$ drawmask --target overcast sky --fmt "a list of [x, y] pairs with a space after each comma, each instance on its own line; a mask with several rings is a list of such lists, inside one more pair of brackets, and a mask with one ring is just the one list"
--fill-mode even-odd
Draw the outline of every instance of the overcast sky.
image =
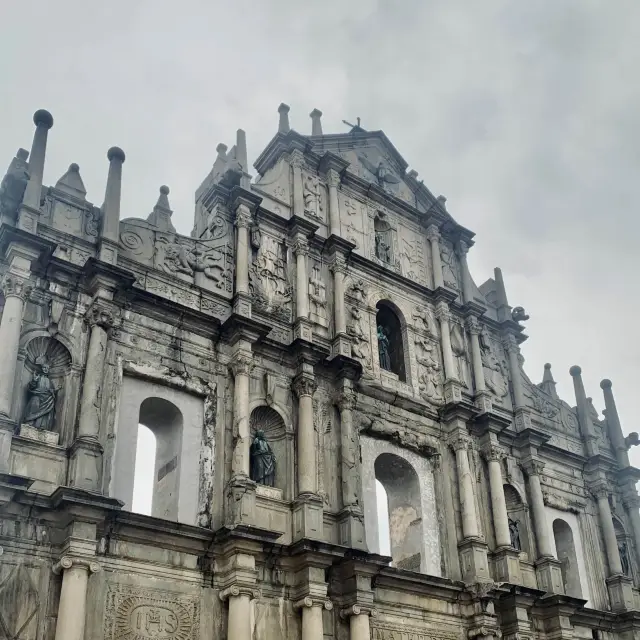
[[303, 133], [310, 132], [309, 111], [321, 108], [325, 133], [347, 131], [341, 121], [361, 117], [365, 129], [382, 129], [435, 195], [443, 193], [456, 220], [478, 234], [469, 260], [477, 284], [490, 277], [494, 266], [503, 267], [510, 304], [524, 306], [531, 317], [523, 350], [531, 379], [540, 381], [544, 362], [551, 361], [560, 394], [574, 405], [569, 366], [581, 364], [587, 391], [599, 410], [603, 406], [599, 380], [611, 377], [625, 431], [638, 430], [633, 409], [640, 356], [636, 327], [638, 314], [640, 150], [640, 3], [636, 0], [487, 0], [323, 1], [263, 0], [225, 3], [209, 0], [111, 0], [107, 2], [23, 0], [4, 9], [0, 21], [0, 172], [19, 146], [30, 148], [33, 110], [47, 107], [53, 115], [45, 182], [54, 183], [72, 161], [78, 163], [92, 202], [102, 204], [107, 170], [106, 149], [117, 144], [126, 151], [122, 216], [145, 216], [152, 210], [160, 184], [170, 185], [175, 227], [189, 234], [193, 217], [193, 192], [210, 169], [218, 142], [233, 144], [237, 127], [246, 129], [251, 163], [276, 131], [279, 102], [291, 104], [291, 126]]

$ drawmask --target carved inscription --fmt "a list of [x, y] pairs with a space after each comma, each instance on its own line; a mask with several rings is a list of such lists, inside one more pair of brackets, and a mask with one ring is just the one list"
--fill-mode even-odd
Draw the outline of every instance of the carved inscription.
[[124, 585], [109, 584], [105, 608], [105, 638], [113, 640], [194, 640], [199, 637], [199, 605], [197, 599], [170, 592], [129, 587]]
[[418, 628], [398, 627], [394, 625], [385, 624], [379, 625], [379, 624], [371, 628], [372, 640], [458, 640], [457, 634], [450, 634], [436, 633], [432, 631]]

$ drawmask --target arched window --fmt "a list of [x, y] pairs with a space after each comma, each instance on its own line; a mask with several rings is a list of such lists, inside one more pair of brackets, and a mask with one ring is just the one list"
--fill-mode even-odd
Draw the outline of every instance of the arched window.
[[180, 456], [182, 441], [183, 415], [173, 403], [158, 397], [145, 398], [140, 407], [138, 423], [150, 430], [155, 439], [155, 450], [142, 450], [143, 457], [139, 461], [137, 455], [134, 473], [134, 479], [139, 467], [143, 469], [149, 465], [150, 458], [154, 456], [152, 491], [151, 516], [178, 521], [178, 513], [180, 478]]
[[423, 537], [422, 528], [422, 515], [420, 489], [418, 476], [414, 468], [405, 460], [396, 455], [388, 453], [383, 453], [376, 458], [374, 465], [375, 476], [386, 492], [387, 500], [389, 543], [393, 565], [401, 568], [418, 572], [421, 570]]
[[155, 471], [156, 445], [156, 438], [152, 431], [143, 424], [139, 424], [136, 453], [133, 489], [132, 511], [146, 515], [151, 515], [152, 511]]
[[392, 372], [398, 376], [399, 380], [406, 381], [406, 376], [404, 352], [402, 328], [400, 321], [395, 311], [386, 302], [378, 302], [377, 307], [376, 322], [377, 328], [379, 364], [381, 369]]
[[562, 564], [562, 575], [566, 594], [573, 597], [582, 598], [582, 591], [573, 535], [572, 529], [568, 523], [559, 518], [553, 521], [553, 531], [556, 547], [557, 556]]

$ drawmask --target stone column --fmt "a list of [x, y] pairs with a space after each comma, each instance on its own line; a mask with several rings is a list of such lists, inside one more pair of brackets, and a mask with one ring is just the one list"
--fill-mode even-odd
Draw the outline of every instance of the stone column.
[[462, 294], [463, 302], [467, 303], [473, 301], [472, 287], [471, 278], [468, 266], [467, 259], [468, 247], [467, 243], [461, 240], [457, 244], [457, 253], [461, 266]]
[[297, 238], [293, 244], [293, 249], [296, 259], [296, 318], [308, 319], [309, 312], [308, 289], [307, 262], [307, 257], [309, 253], [309, 247], [307, 241], [301, 238]]
[[304, 210], [304, 203], [302, 167], [304, 163], [304, 158], [303, 153], [297, 150], [291, 153], [291, 164], [293, 172], [293, 215], [303, 216]]
[[349, 635], [349, 640], [370, 640], [371, 636], [370, 623], [370, 616], [375, 617], [378, 611], [371, 609], [365, 609], [358, 605], [353, 605], [341, 611], [341, 617], [348, 617], [350, 630]]
[[451, 441], [452, 446], [455, 452], [456, 458], [457, 475], [461, 507], [462, 531], [464, 538], [478, 538], [479, 534], [477, 520], [473, 487], [473, 481], [468, 456], [468, 449], [470, 445], [470, 439], [467, 435], [456, 434]]
[[599, 517], [605, 544], [605, 548], [609, 569], [609, 577], [623, 573], [611, 511], [609, 503], [608, 490], [604, 485], [596, 489], [595, 493], [597, 500]]
[[625, 468], [629, 466], [629, 462], [628, 451], [625, 442], [612, 390], [612, 384], [610, 380], [604, 379], [600, 384], [604, 396], [606, 411], [606, 421], [611, 442], [615, 451], [619, 466]]
[[302, 613], [302, 635], [301, 640], [323, 640], [324, 636], [323, 623], [323, 609], [331, 610], [333, 606], [331, 602], [327, 600], [315, 600], [309, 596], [293, 604], [294, 609], [301, 609]]
[[28, 279], [30, 262], [26, 264], [25, 277], [11, 273], [11, 269], [3, 278], [2, 287], [5, 298], [5, 304], [0, 325], [0, 372], [0, 415], [9, 418], [11, 413], [16, 368], [24, 307], [32, 289], [32, 285]]
[[18, 223], [19, 228], [35, 233], [37, 217], [39, 215], [47, 141], [49, 129], [53, 126], [53, 117], [47, 110], [37, 110], [32, 118], [36, 127], [29, 157], [29, 178], [24, 195]]
[[476, 400], [476, 405], [481, 412], [488, 412], [492, 411], [492, 402], [490, 393], [487, 391], [479, 339], [480, 327], [477, 317], [471, 316], [467, 318], [467, 327], [470, 337], [471, 351], [473, 372]]
[[99, 253], [99, 259], [110, 264], [116, 264], [119, 238], [120, 209], [122, 176], [122, 166], [125, 160], [125, 153], [119, 147], [113, 147], [108, 150], [107, 157], [109, 161], [109, 168], [103, 208], [103, 220]]
[[490, 488], [491, 500], [496, 541], [496, 547], [511, 547], [511, 541], [506, 503], [504, 491], [501, 465], [501, 461], [504, 457], [504, 451], [498, 446], [491, 444], [486, 448], [484, 453], [488, 463]]
[[513, 388], [514, 400], [514, 409], [521, 409], [525, 407], [526, 403], [523, 388], [518, 357], [520, 350], [514, 335], [510, 334], [505, 338], [505, 345], [508, 355], [509, 366]]
[[441, 236], [436, 225], [430, 225], [427, 229], [427, 238], [430, 242], [432, 261], [432, 265], [434, 284], [434, 289], [440, 287], [444, 287], [439, 241]]
[[251, 615], [251, 600], [260, 596], [256, 590], [243, 587], [233, 586], [219, 592], [219, 598], [223, 601], [228, 600], [227, 640], [252, 640]]
[[298, 399], [298, 426], [297, 441], [298, 455], [297, 460], [298, 482], [298, 494], [315, 494], [317, 490], [316, 484], [317, 476], [316, 454], [313, 419], [313, 402], [312, 398], [317, 386], [313, 378], [305, 374], [300, 374], [294, 379], [293, 387]]
[[634, 536], [636, 558], [640, 563], [640, 498], [638, 495], [634, 484], [630, 482], [630, 485], [623, 495], [623, 505], [627, 512], [631, 523]]
[[56, 628], [55, 640], [84, 640], [88, 580], [90, 574], [100, 571], [100, 566], [97, 562], [65, 556], [54, 567], [54, 573], [63, 573]]
[[235, 266], [236, 276], [236, 294], [240, 294], [249, 295], [249, 255], [248, 250], [249, 246], [248, 237], [248, 230], [251, 223], [251, 213], [249, 207], [241, 203], [236, 210], [236, 217], [235, 222], [236, 230], [236, 262]]
[[538, 549], [538, 558], [554, 557], [553, 550], [550, 539], [549, 528], [546, 517], [544, 501], [540, 480], [540, 475], [544, 468], [544, 463], [534, 460], [532, 460], [525, 464], [525, 470], [528, 475], [530, 495], [531, 495], [534, 526]]
[[330, 235], [340, 236], [340, 219], [338, 193], [338, 186], [340, 182], [340, 177], [337, 171], [332, 169], [327, 172], [327, 178], [329, 190], [329, 211]]
[[441, 301], [436, 304], [436, 316], [440, 324], [443, 355], [443, 361], [446, 380], [457, 379], [456, 370], [454, 364], [450, 336], [450, 314], [449, 309], [446, 303]]
[[230, 368], [234, 377], [233, 430], [235, 441], [232, 463], [232, 475], [250, 477], [250, 445], [249, 402], [249, 384], [250, 374], [254, 364], [251, 352], [235, 352], [230, 363]]

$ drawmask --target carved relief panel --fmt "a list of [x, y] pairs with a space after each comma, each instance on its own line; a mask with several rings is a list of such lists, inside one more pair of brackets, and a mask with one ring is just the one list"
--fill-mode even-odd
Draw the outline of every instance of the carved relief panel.
[[272, 210], [276, 213], [288, 212], [292, 205], [292, 194], [290, 176], [290, 165], [282, 157], [275, 166], [270, 169], [255, 182], [254, 189], [260, 193], [267, 196], [272, 202], [269, 203]]
[[441, 260], [444, 285], [449, 288], [456, 291], [460, 290], [460, 284], [461, 280], [458, 260], [452, 242], [445, 238], [441, 238], [440, 245]]
[[326, 224], [327, 214], [327, 203], [326, 188], [324, 184], [319, 180], [317, 176], [309, 172], [303, 171], [302, 175], [303, 187], [304, 216], [316, 223], [322, 225]]
[[101, 217], [100, 209], [90, 204], [63, 197], [58, 191], [49, 193], [45, 198], [41, 220], [45, 224], [63, 232], [91, 242], [96, 242], [97, 240]]
[[508, 367], [503, 347], [497, 340], [494, 340], [487, 328], [483, 326], [479, 337], [481, 350], [481, 354], [486, 388], [493, 396], [498, 404], [504, 404], [508, 395], [509, 390], [508, 375]]
[[347, 333], [351, 340], [351, 355], [362, 364], [364, 371], [363, 376], [371, 376], [372, 367], [371, 334], [371, 322], [367, 302], [367, 286], [363, 280], [356, 277], [347, 281], [346, 286], [345, 304], [347, 308]]
[[343, 237], [355, 245], [355, 252], [361, 255], [367, 255], [365, 248], [367, 244], [365, 240], [366, 232], [365, 230], [368, 223], [368, 210], [367, 205], [354, 197], [349, 192], [339, 192], [339, 204], [341, 223], [341, 232]]

